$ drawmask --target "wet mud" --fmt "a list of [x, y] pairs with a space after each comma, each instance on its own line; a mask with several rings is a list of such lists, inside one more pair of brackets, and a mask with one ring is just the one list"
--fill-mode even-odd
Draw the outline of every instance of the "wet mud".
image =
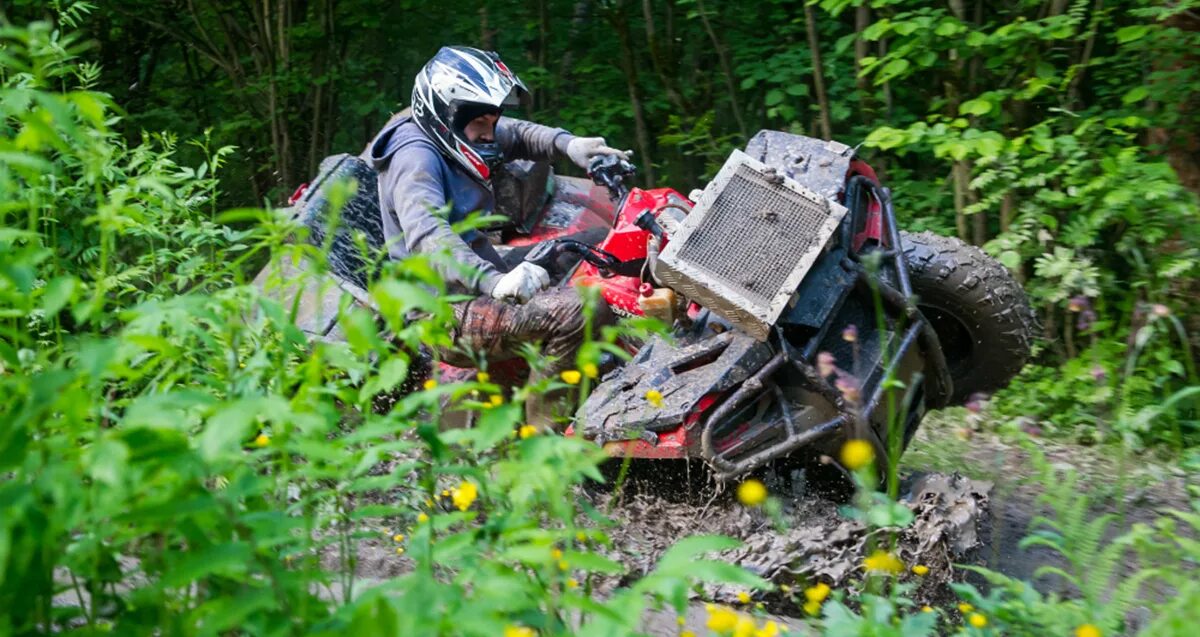
[[[680, 540], [691, 535], [724, 535], [741, 540], [742, 546], [709, 557], [739, 565], [777, 585], [799, 589], [819, 581], [840, 589], [857, 590], [863, 583], [865, 557], [875, 550], [891, 548], [906, 566], [902, 578], [918, 582], [918, 599], [932, 601], [942, 593], [943, 584], [955, 577], [952, 565], [978, 558], [983, 529], [988, 526], [990, 483], [952, 474], [925, 474], [902, 481], [901, 505], [913, 513], [914, 522], [904, 528], [870, 528], [841, 498], [815, 493], [799, 470], [782, 477], [768, 472], [764, 479], [783, 505], [777, 517], [763, 509], [747, 507], [738, 502], [731, 487], [703, 483], [702, 470], [691, 466], [689, 470], [633, 472], [620, 493], [598, 488], [585, 489], [583, 495], [599, 510], [609, 510], [615, 524], [605, 530], [613, 543], [606, 555], [624, 564], [628, 570], [622, 581], [631, 581], [652, 571], [662, 553]], [[704, 595], [711, 601], [734, 603], [740, 590], [730, 586], [707, 586]], [[770, 609], [785, 613], [798, 611], [786, 595], [776, 594], [762, 599]], [[922, 576], [914, 575], [908, 567], [919, 564], [930, 570]]]

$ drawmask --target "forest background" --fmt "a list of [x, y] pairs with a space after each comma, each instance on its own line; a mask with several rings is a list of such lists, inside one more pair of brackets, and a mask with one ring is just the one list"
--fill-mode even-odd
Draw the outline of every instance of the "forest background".
[[[919, 1], [717, 2], [703, 0], [460, 2], [443, 8], [415, 1], [287, 0], [265, 2], [131, 0], [98, 4], [77, 25], [101, 71], [94, 83], [126, 113], [116, 127], [132, 143], [151, 130], [238, 148], [224, 172], [221, 206], [280, 205], [329, 153], [360, 150], [392, 113], [406, 105], [414, 73], [441, 45], [461, 43], [500, 51], [533, 91], [530, 107], [519, 115], [635, 149], [643, 186], [700, 187], [728, 154], [761, 128], [782, 129], [855, 144], [894, 190], [902, 220], [911, 230], [932, 229], [980, 244], [1019, 274], [1039, 311], [1045, 338], [1038, 360], [999, 407], [1004, 412], [1047, 422], [1087, 441], [1117, 436], [1135, 444], [1161, 441], [1178, 448], [1200, 439], [1200, 416], [1190, 398], [1149, 414], [1138, 411], [1197, 383], [1192, 339], [1200, 330], [1196, 304], [1200, 241], [1195, 193], [1200, 190], [1200, 12], [1193, 2], [1053, 0], [996, 3], [979, 0]], [[63, 2], [14, 2], [7, 10], [10, 20], [52, 17]], [[200, 149], [184, 145], [182, 159], [197, 159]]]
[[[414, 308], [446, 317], [446, 304], [416, 291], [437, 283], [420, 257], [395, 268], [370, 291], [396, 339], [380, 340], [374, 317], [348, 306], [339, 309], [347, 343], [312, 342], [297, 329], [289, 307], [245, 284], [262, 265], [300, 254], [321, 263], [314, 248], [288, 239], [296, 230], [271, 212], [332, 152], [357, 151], [406, 99], [414, 72], [441, 45], [456, 43], [497, 49], [534, 92], [523, 117], [634, 148], [643, 184], [695, 188], [759, 128], [784, 129], [854, 144], [894, 190], [902, 224], [962, 237], [992, 253], [1021, 278], [1038, 312], [1042, 332], [1033, 364], [987, 404], [985, 422], [999, 429], [1159, 456], [1192, 476], [1200, 466], [1197, 276], [1200, 260], [1200, 2], [1139, 0], [718, 2], [711, 0], [464, 2], [442, 7], [414, 1], [0, 0], [0, 424], [0, 634], [83, 632], [217, 634], [235, 627], [249, 633], [496, 634], [569, 633], [568, 608], [595, 634], [631, 632], [648, 602], [683, 612], [697, 578], [766, 591], [767, 584], [732, 565], [698, 558], [733, 545], [712, 537], [683, 542], [634, 583], [603, 600], [591, 594], [591, 575], [622, 572], [604, 553], [606, 516], [576, 496], [600, 462], [575, 440], [545, 436], [513, 439], [520, 406], [500, 398], [476, 430], [439, 433], [426, 416], [443, 398], [496, 389], [486, 383], [425, 388], [378, 414], [372, 401], [403, 382], [416, 344], [447, 337], [443, 324], [394, 320]], [[909, 584], [885, 585], [865, 566], [860, 588], [815, 604], [827, 634], [933, 634], [1115, 634], [1132, 626], [1126, 616], [1143, 582], [1159, 586], [1149, 634], [1190, 634], [1200, 594], [1194, 501], [1109, 544], [1108, 515], [1095, 517], [1068, 480], [1046, 478], [1056, 514], [1032, 540], [1064, 553], [1082, 596], [1063, 598], [998, 578], [992, 591], [954, 590], [977, 614], [948, 605], [937, 626], [911, 602]], [[355, 588], [359, 545], [392, 537], [410, 570], [366, 592]], [[890, 502], [863, 496], [862, 517], [887, 528], [906, 526]], [[1135, 552], [1143, 568], [1116, 568]]]

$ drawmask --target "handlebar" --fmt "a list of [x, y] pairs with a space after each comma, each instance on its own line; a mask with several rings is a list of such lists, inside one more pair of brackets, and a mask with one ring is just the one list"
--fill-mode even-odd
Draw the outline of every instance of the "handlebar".
[[621, 263], [617, 256], [602, 249], [587, 244], [577, 240], [560, 238], [543, 242], [535, 245], [525, 256], [523, 260], [548, 270], [557, 257], [568, 252], [579, 254], [584, 261], [602, 270], [612, 270]]
[[614, 201], [619, 201], [629, 192], [629, 188], [624, 183], [626, 179], [634, 175], [636, 171], [636, 166], [616, 155], [597, 155], [590, 160], [588, 168], [588, 174], [595, 184], [605, 187]]

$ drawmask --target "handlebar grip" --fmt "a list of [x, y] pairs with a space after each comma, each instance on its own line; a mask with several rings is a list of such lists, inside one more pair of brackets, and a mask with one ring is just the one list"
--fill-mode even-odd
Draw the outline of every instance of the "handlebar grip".
[[538, 266], [548, 270], [557, 257], [559, 251], [555, 242], [551, 241], [536, 244], [525, 256], [524, 261]]

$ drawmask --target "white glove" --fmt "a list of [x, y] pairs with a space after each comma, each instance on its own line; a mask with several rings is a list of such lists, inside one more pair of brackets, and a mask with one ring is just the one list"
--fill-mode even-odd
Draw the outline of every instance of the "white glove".
[[502, 275], [492, 291], [492, 298], [504, 301], [514, 301], [518, 303], [525, 303], [536, 293], [550, 285], [550, 275], [544, 268], [528, 262], [522, 262], [514, 269]]
[[566, 151], [569, 158], [578, 166], [586, 170], [590, 159], [598, 155], [617, 155], [628, 162], [632, 151], [622, 151], [608, 146], [604, 138], [600, 137], [576, 137], [569, 142]]

